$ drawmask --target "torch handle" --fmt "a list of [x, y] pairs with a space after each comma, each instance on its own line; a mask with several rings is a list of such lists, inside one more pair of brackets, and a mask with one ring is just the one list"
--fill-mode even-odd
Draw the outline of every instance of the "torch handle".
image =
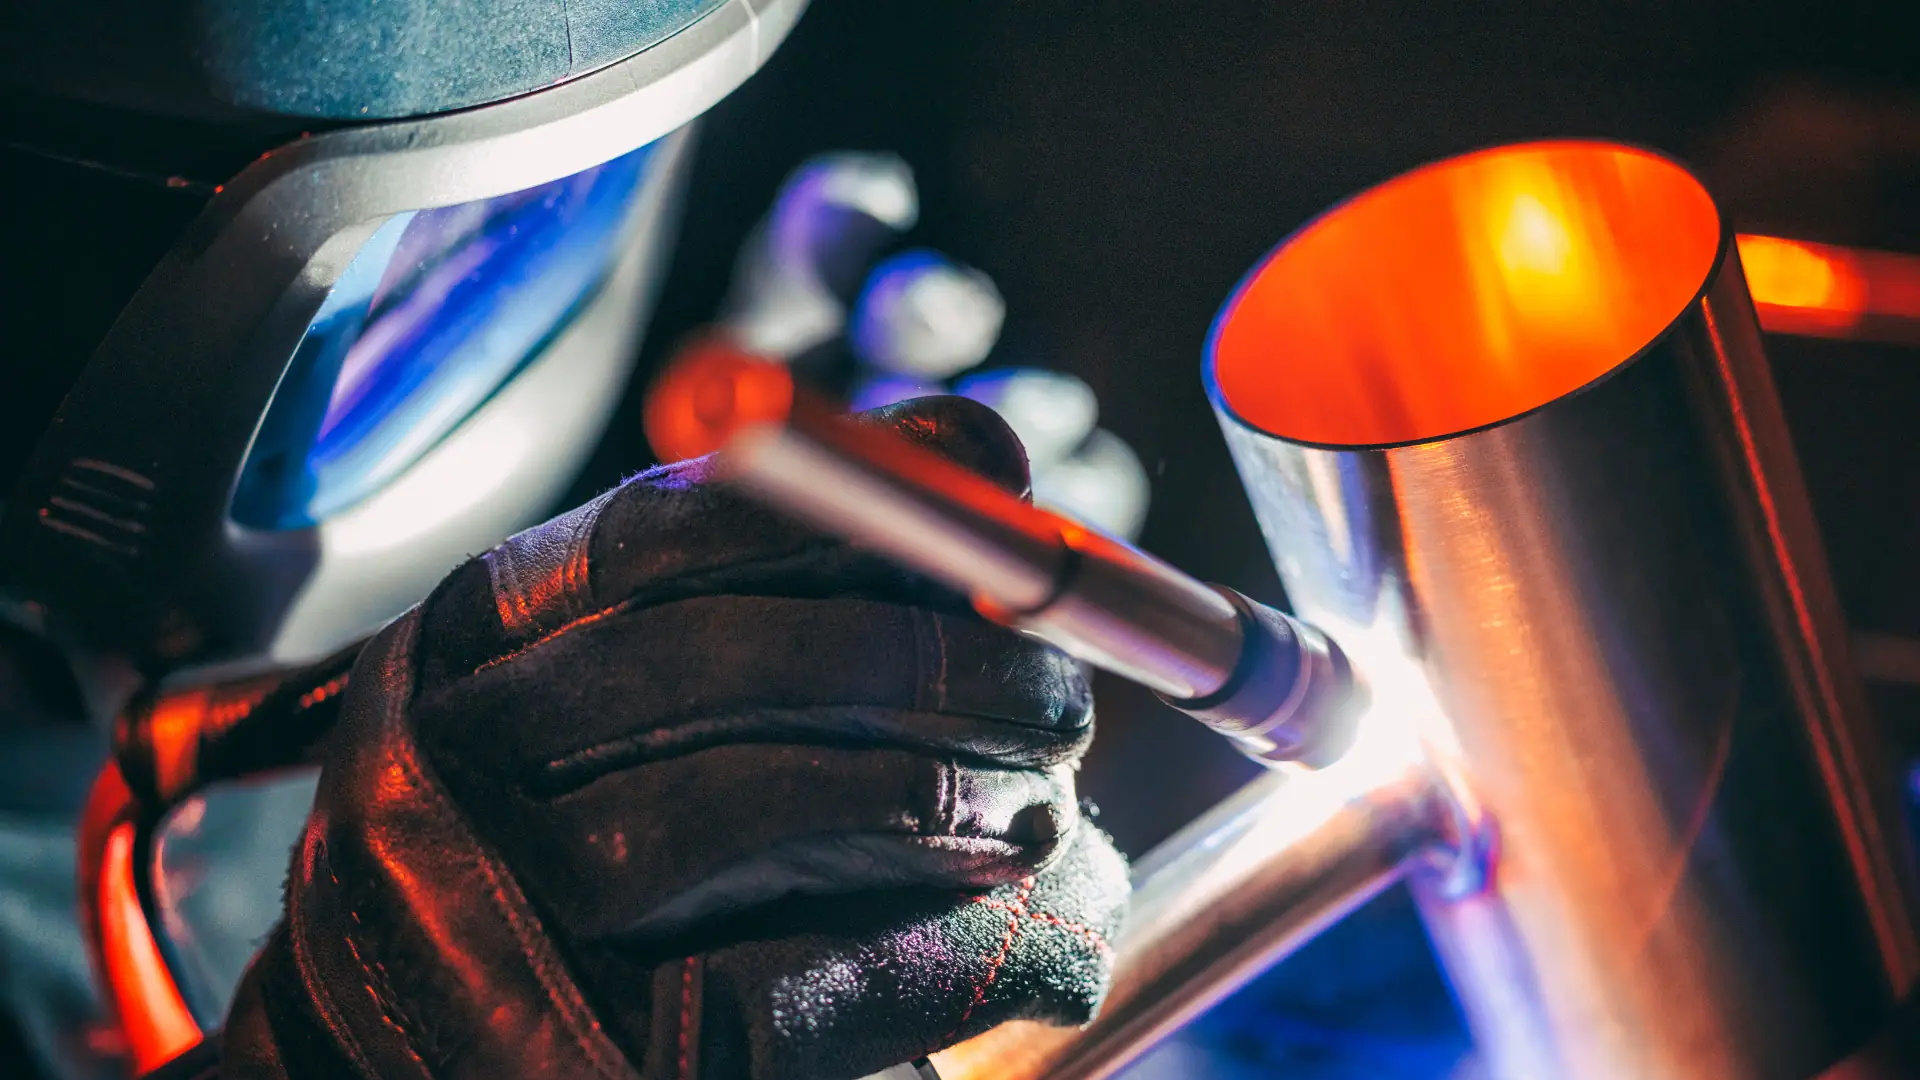
[[1315, 629], [1224, 588], [1204, 584], [1135, 547], [1034, 506], [979, 475], [876, 426], [858, 423], [794, 387], [786, 368], [711, 350], [676, 369], [659, 385], [649, 409], [671, 415], [720, 451], [715, 465], [723, 480], [824, 532], [839, 535], [966, 594], [982, 614], [1158, 692], [1166, 701], [1230, 737], [1256, 759], [1324, 764], [1346, 748], [1357, 696], [1351, 671], [1336, 647]]

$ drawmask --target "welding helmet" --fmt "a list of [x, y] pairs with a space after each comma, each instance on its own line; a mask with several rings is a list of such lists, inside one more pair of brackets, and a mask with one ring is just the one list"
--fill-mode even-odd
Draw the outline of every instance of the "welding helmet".
[[27, 0], [0, 11], [0, 159], [4, 159], [6, 316], [0, 339], [0, 612], [80, 655], [120, 657], [135, 677], [280, 666], [313, 660], [362, 637], [418, 599], [458, 561], [549, 513], [602, 431], [624, 384], [670, 240], [694, 119], [755, 71], [792, 26], [806, 0], [489, 0], [452, 4], [421, 0]]

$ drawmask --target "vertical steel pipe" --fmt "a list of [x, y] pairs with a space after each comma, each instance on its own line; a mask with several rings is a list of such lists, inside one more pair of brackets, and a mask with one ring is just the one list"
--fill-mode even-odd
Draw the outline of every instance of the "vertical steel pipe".
[[1493, 1075], [1508, 1080], [1802, 1080], [1836, 1067], [1888, 1025], [1920, 974], [1913, 882], [1892, 787], [1846, 649], [1843, 627], [1730, 232], [1702, 187], [1681, 167], [1652, 153], [1601, 143], [1554, 142], [1493, 149], [1428, 166], [1358, 196], [1302, 230], [1256, 267], [1220, 314], [1205, 358], [1210, 396], [1296, 612], [1330, 632], [1378, 687], [1381, 664], [1428, 683], [1443, 708], [1426, 738], [1431, 752], [1465, 779], [1500, 828], [1499, 858], [1489, 887], [1469, 899], [1420, 888], [1423, 914]]

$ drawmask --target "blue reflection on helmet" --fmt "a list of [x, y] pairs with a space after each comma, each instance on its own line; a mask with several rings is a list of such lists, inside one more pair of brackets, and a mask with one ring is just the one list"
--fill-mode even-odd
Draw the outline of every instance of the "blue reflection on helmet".
[[381, 224], [359, 249], [310, 323], [275, 396], [240, 477], [231, 512], [235, 522], [256, 528], [283, 529], [309, 526], [352, 506], [389, 483], [488, 400], [566, 326], [601, 284], [622, 250], [621, 239], [654, 155], [651, 145], [591, 169], [535, 188], [472, 203], [396, 215]]

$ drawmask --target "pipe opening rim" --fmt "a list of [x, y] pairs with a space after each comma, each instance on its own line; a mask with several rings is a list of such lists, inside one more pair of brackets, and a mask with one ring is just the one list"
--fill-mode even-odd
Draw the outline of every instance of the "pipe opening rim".
[[1315, 217], [1273, 248], [1239, 283], [1213, 322], [1205, 348], [1202, 377], [1217, 412], [1244, 427], [1288, 443], [1335, 450], [1387, 449], [1441, 441], [1504, 425], [1601, 383], [1661, 342], [1722, 274], [1732, 236], [1700, 179], [1670, 156], [1629, 144], [1602, 140], [1562, 139], [1499, 145], [1431, 162], [1368, 188]]

